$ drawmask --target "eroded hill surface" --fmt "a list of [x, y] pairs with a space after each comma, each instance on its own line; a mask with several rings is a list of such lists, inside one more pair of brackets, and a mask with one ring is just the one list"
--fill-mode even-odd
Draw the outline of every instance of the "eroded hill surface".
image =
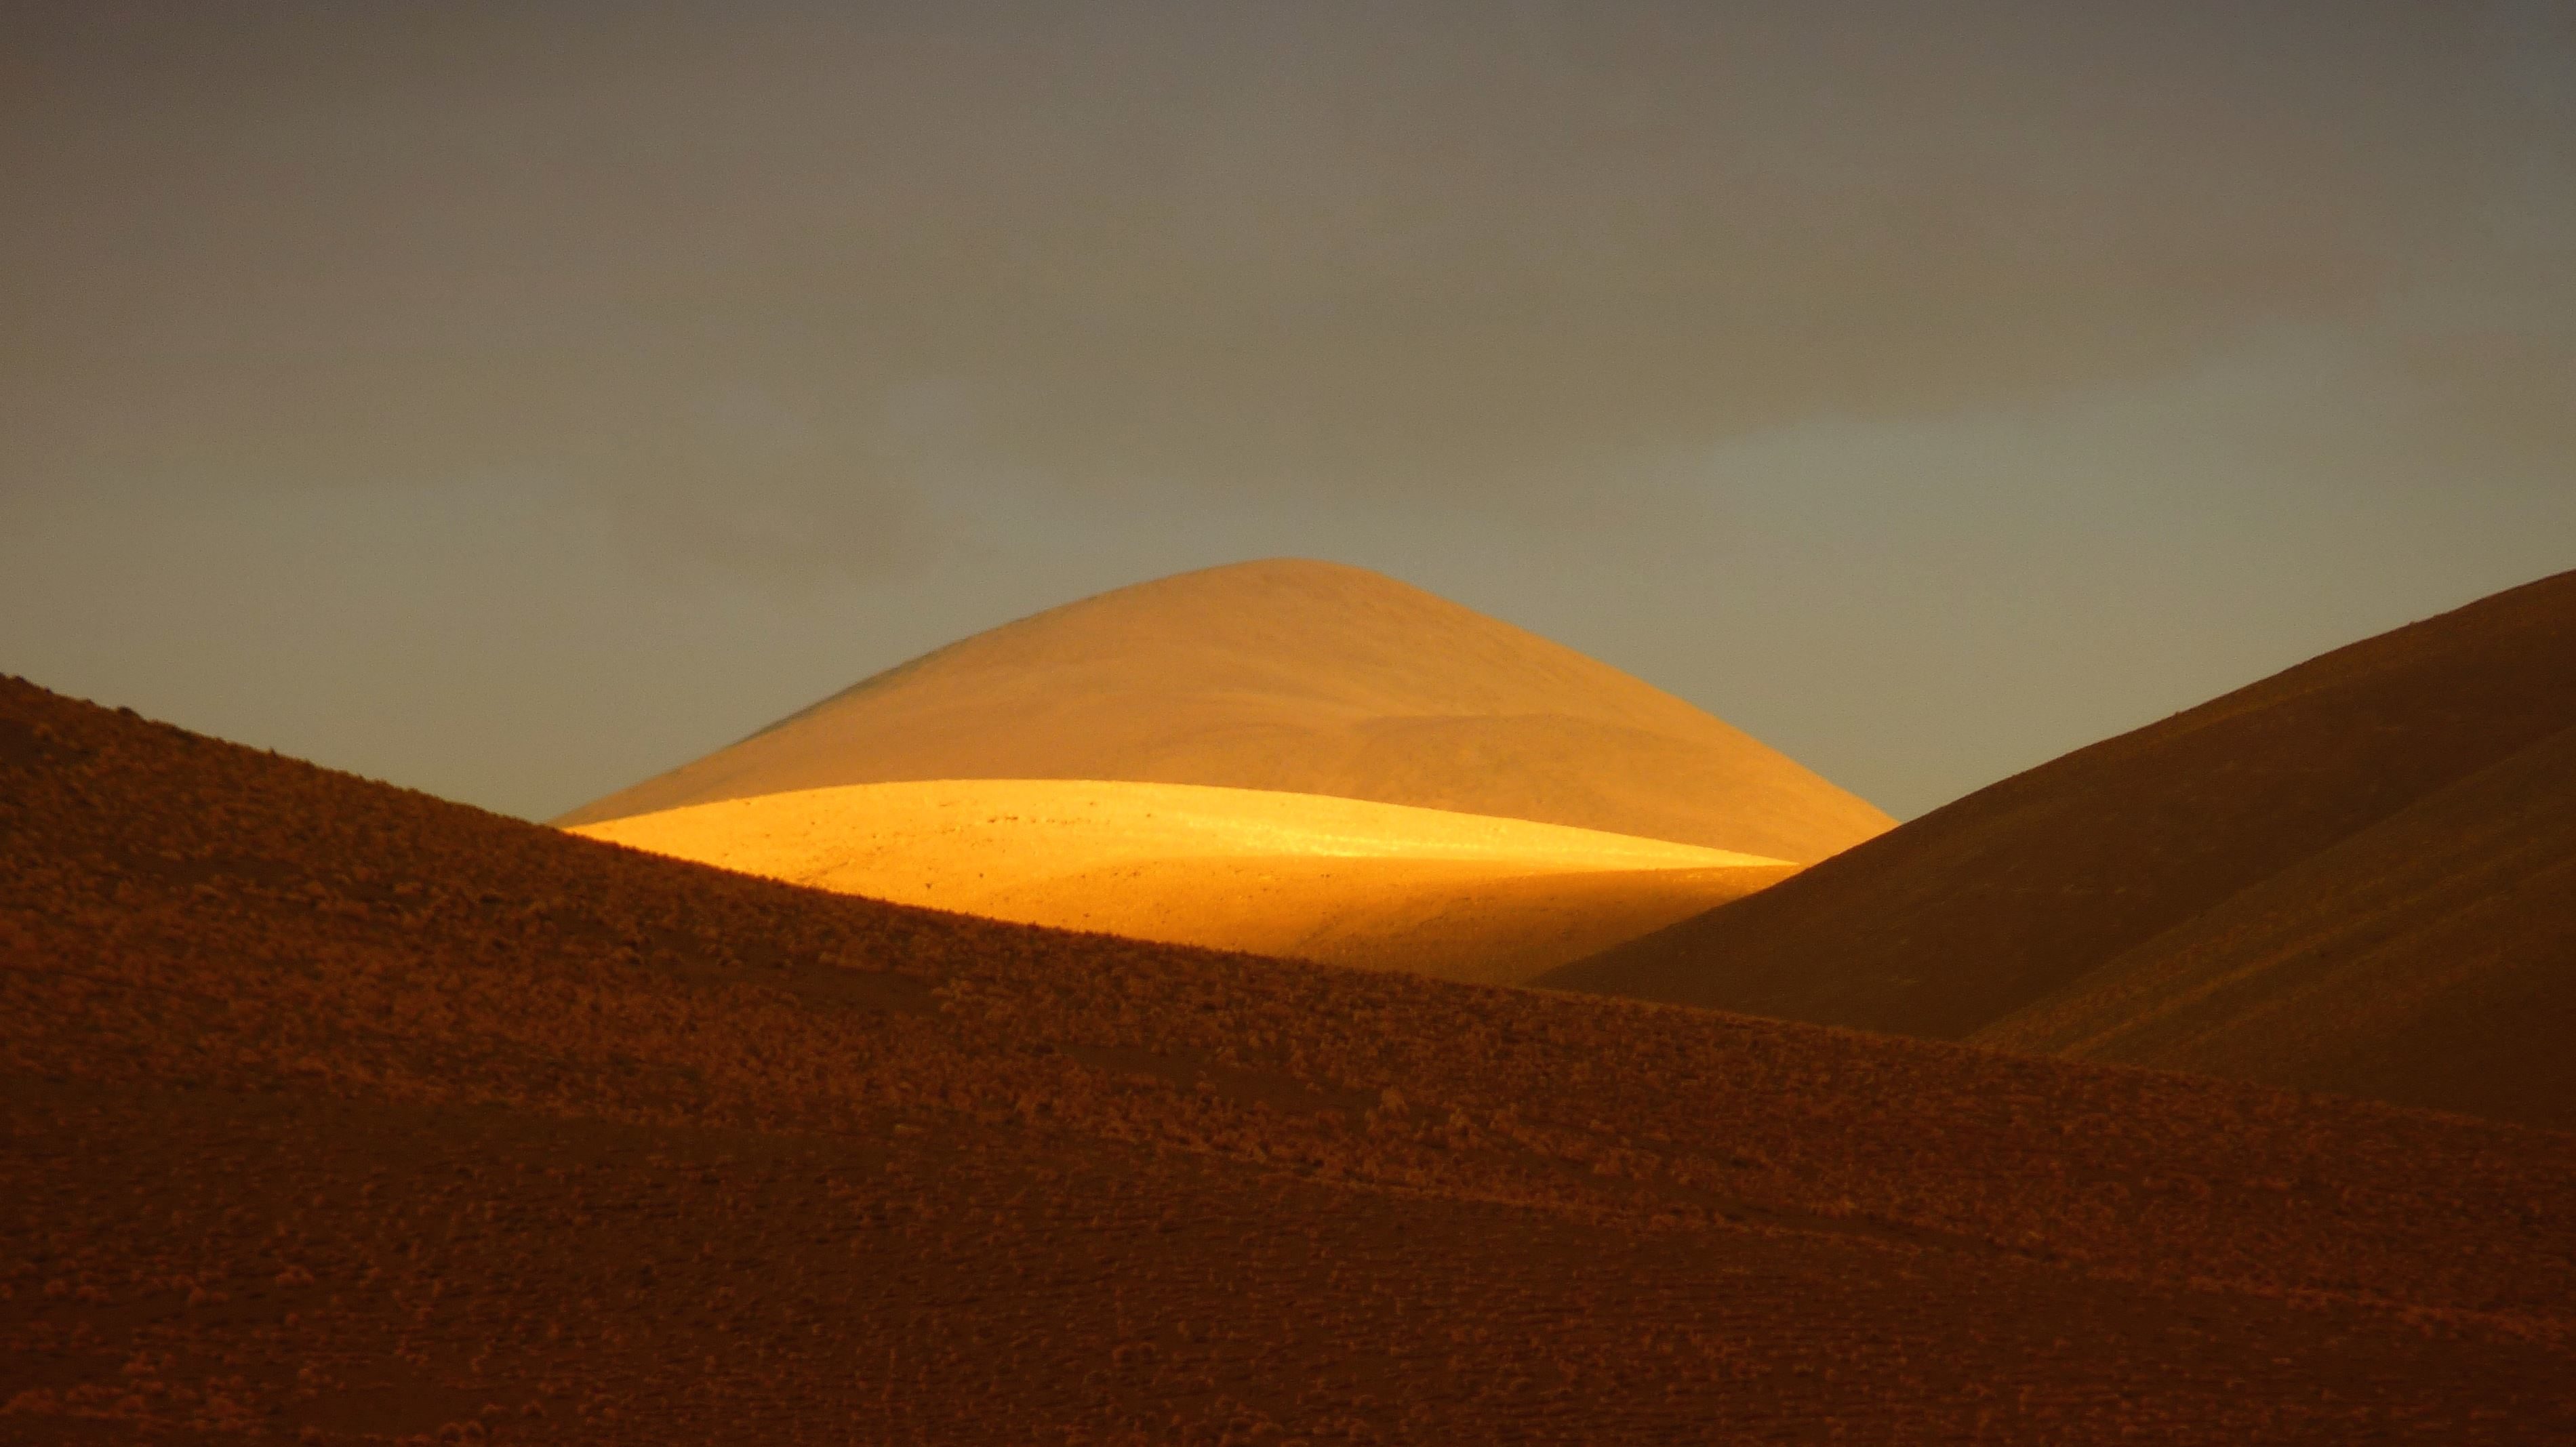
[[1799, 1440], [2548, 1442], [2576, 1432], [2576, 1137], [2268, 1089], [1615, 1001], [1457, 985], [1071, 935], [818, 893], [594, 843], [96, 710], [9, 680], [0, 691], [0, 1435], [13, 1441], [388, 1440], [1287, 1442]]
[[2576, 1028], [2576, 792], [2565, 731], [2576, 727], [2576, 574], [2563, 574], [2340, 650], [2200, 707], [1996, 784], [1768, 890], [1543, 976], [1540, 983], [1921, 1036], [1960, 1038], [2221, 1073], [2576, 1128], [2576, 1060], [2561, 1045]]
[[977, 635], [866, 680], [730, 747], [576, 810], [555, 822], [571, 826], [712, 801], [850, 784], [939, 779], [1071, 779], [1194, 784], [1342, 797], [1560, 824], [1812, 863], [1888, 828], [1888, 816], [1715, 717], [1579, 653], [1371, 571], [1317, 562], [1272, 559], [1190, 573], [1105, 593]]

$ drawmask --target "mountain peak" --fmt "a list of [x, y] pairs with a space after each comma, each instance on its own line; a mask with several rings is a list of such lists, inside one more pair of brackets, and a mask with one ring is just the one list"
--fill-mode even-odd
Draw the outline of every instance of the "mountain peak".
[[1289, 791], [1556, 823], [1811, 863], [1881, 831], [1887, 816], [1708, 713], [1566, 647], [1372, 570], [1307, 559], [1272, 558], [1183, 573], [1101, 593], [975, 635], [868, 678], [730, 747], [574, 811], [557, 823], [584, 824], [698, 803], [849, 784], [941, 779], [1088, 779]]

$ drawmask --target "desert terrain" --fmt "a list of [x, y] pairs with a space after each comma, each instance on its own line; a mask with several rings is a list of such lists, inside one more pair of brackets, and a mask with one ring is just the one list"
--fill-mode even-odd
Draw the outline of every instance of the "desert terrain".
[[1541, 983], [1890, 1032], [2161, 1066], [2576, 1129], [2576, 845], [2576, 572], [2542, 580], [2328, 654], [2209, 703], [2000, 782], [1760, 893], [1544, 975]]
[[1033, 924], [1507, 985], [1760, 888], [1795, 871], [1786, 861], [1592, 830], [1324, 796], [1188, 785], [1052, 780], [951, 780], [843, 786], [724, 800], [574, 827], [586, 836], [798, 884]]
[[1583, 655], [1370, 570], [1284, 558], [1203, 570], [1115, 590], [974, 636], [865, 680], [738, 743], [568, 813], [554, 822], [574, 826], [699, 803], [850, 784], [949, 779], [1054, 779], [1186, 784], [1328, 796], [1564, 825], [1811, 864], [1888, 828], [1889, 817], [1713, 716]]
[[1743, 896], [1887, 827], [1888, 817], [1708, 714], [1579, 654], [1374, 572], [1292, 559], [1231, 565], [1119, 589], [983, 633], [874, 677], [731, 746], [557, 819], [596, 838], [819, 887], [1039, 924], [1492, 984], [1514, 984]]
[[2261, 1086], [1591, 996], [1492, 988], [1076, 934], [815, 891], [569, 836], [2, 682], [0, 717], [0, 1433], [12, 1441], [1232, 1442], [1777, 1441], [2548, 1442], [2576, 1431], [2576, 1135]]

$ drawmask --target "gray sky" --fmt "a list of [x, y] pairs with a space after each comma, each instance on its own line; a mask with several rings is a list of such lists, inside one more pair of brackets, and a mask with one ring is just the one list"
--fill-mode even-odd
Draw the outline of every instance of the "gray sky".
[[0, 23], [0, 671], [504, 811], [541, 817], [678, 762], [928, 646], [1100, 588], [1243, 557], [1296, 553], [1373, 566], [1588, 651], [1727, 717], [1901, 816], [2365, 634], [2576, 564], [2576, 9], [2563, 4], [1347, 5], [248, 5], [17, 4]]

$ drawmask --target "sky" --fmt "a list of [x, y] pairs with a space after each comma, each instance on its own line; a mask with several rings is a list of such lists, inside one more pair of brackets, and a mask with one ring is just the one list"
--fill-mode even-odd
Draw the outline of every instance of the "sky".
[[0, 673], [504, 812], [542, 818], [683, 761], [924, 649], [1101, 589], [1249, 557], [1305, 555], [1373, 567], [1592, 654], [1732, 721], [1901, 817], [2383, 629], [2576, 565], [2576, 6], [2509, 3], [1421, 4], [243, 4], [22, 3], [0, 15]]

